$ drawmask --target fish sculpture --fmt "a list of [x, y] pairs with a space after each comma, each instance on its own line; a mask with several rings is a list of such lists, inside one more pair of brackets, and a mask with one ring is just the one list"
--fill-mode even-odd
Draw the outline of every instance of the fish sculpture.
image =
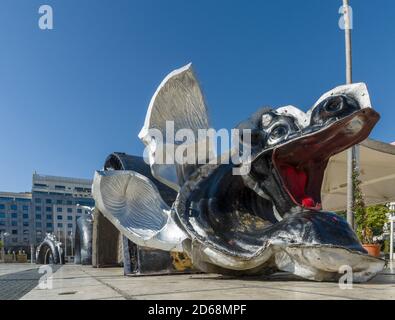
[[[192, 261], [194, 268], [201, 271], [235, 275], [258, 275], [284, 271], [306, 279], [321, 281], [337, 281], [345, 270], [351, 270], [354, 282], [368, 281], [384, 268], [385, 261], [368, 255], [352, 229], [344, 219], [334, 213], [323, 211], [321, 203], [321, 187], [329, 158], [365, 140], [379, 119], [379, 114], [372, 109], [366, 85], [362, 83], [339, 86], [324, 94], [306, 113], [293, 106], [276, 108], [261, 108], [250, 117], [236, 126], [237, 141], [229, 151], [216, 156], [213, 139], [199, 136], [199, 131], [210, 127], [205, 99], [190, 63], [189, 64], [170, 73], [158, 87], [150, 102], [144, 125], [138, 136], [146, 146], [146, 153], [152, 174], [156, 179], [177, 191], [177, 197], [171, 207], [163, 201], [154, 183], [148, 178], [134, 171], [96, 171], [93, 184], [93, 194], [97, 209], [108, 218], [128, 239], [141, 246], [186, 254]], [[188, 148], [199, 151], [193, 153], [195, 158], [184, 163], [178, 162], [174, 151], [183, 144], [174, 138], [174, 134], [186, 129], [193, 133], [187, 144]], [[161, 161], [157, 154], [164, 154], [165, 161]], [[233, 161], [235, 154], [240, 161]]]

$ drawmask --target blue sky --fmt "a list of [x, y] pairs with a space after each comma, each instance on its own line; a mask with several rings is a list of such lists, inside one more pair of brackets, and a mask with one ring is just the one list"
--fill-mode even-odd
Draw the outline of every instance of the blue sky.
[[[215, 128], [231, 128], [263, 105], [277, 107], [291, 103], [306, 111], [326, 90], [344, 83], [344, 33], [338, 27], [340, 1], [332, 0], [275, 1], [209, 0], [99, 0], [2, 0], [0, 14], [0, 142], [0, 191], [25, 191], [31, 189], [31, 176], [34, 171], [45, 174], [91, 178], [95, 169], [100, 169], [106, 156], [114, 150], [141, 155], [144, 148], [137, 135], [143, 124], [148, 103], [157, 86], [169, 71], [192, 62], [202, 85], [210, 110], [211, 121]], [[373, 105], [382, 118], [370, 137], [387, 142], [395, 141], [395, 57], [395, 1], [381, 0], [379, 6], [367, 0], [351, 0], [354, 14], [353, 47], [354, 80], [367, 82]], [[50, 4], [54, 12], [54, 29], [43, 31], [38, 28], [38, 7], [43, 4]]]

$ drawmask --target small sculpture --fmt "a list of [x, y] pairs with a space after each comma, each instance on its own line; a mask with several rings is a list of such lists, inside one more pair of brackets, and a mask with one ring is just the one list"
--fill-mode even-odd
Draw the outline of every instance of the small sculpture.
[[51, 233], [47, 233], [45, 238], [39, 245], [36, 250], [36, 264], [65, 264], [65, 260], [64, 253], [61, 242], [57, 240], [56, 234]]
[[[384, 261], [367, 255], [353, 231], [345, 221], [334, 213], [321, 211], [321, 187], [326, 166], [330, 157], [366, 139], [380, 116], [372, 109], [366, 86], [362, 83], [340, 86], [324, 94], [306, 114], [292, 105], [276, 109], [262, 108], [237, 126], [238, 138], [231, 151], [223, 155], [215, 156], [214, 143], [210, 137], [199, 135], [199, 130], [210, 129], [204, 98], [191, 66], [188, 65], [169, 74], [159, 86], [150, 103], [145, 123], [139, 135], [145, 144], [153, 176], [179, 193], [171, 208], [162, 200], [156, 187], [148, 178], [133, 171], [96, 171], [92, 190], [97, 207], [125, 236], [138, 245], [175, 252], [182, 252], [191, 258], [194, 267], [202, 271], [239, 275], [269, 273], [280, 270], [289, 272], [307, 279], [321, 281], [338, 280], [345, 265], [353, 269], [353, 281], [358, 282], [367, 281], [384, 268]], [[185, 163], [177, 162], [177, 149], [182, 143], [174, 139], [174, 134], [188, 128], [195, 140], [189, 139], [183, 150], [195, 150], [194, 157]], [[235, 154], [241, 162], [233, 162]], [[173, 134], [169, 134], [169, 120]], [[162, 153], [165, 159], [157, 156]]]

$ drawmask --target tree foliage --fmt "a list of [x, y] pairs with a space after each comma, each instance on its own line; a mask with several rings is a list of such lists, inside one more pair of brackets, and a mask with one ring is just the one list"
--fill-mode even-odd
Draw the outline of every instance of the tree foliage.
[[353, 179], [353, 189], [354, 199], [353, 208], [356, 226], [357, 234], [362, 243], [370, 244], [374, 242], [373, 237], [378, 236], [382, 234], [383, 227], [387, 220], [387, 214], [390, 210], [384, 205], [376, 205], [368, 207], [365, 206], [364, 197], [361, 188], [361, 181], [359, 177], [360, 174], [358, 170], [355, 169], [355, 164], [354, 162]]

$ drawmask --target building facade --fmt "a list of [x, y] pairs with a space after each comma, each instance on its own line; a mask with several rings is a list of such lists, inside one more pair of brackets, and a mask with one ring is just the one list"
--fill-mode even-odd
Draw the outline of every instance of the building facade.
[[4, 238], [4, 246], [7, 251], [9, 250], [17, 252], [19, 250], [24, 250], [28, 253], [29, 249], [31, 236], [33, 232], [33, 220], [31, 204], [32, 194], [30, 193], [22, 193], [0, 192], [0, 233], [7, 234]]
[[36, 245], [40, 243], [47, 233], [54, 233], [63, 244], [66, 244], [65, 249], [66, 256], [73, 256], [73, 246], [76, 224], [76, 220], [87, 211], [82, 206], [94, 207], [94, 201], [91, 194], [92, 180], [84, 179], [61, 177], [44, 175], [33, 173], [31, 205], [33, 220], [31, 242]]

